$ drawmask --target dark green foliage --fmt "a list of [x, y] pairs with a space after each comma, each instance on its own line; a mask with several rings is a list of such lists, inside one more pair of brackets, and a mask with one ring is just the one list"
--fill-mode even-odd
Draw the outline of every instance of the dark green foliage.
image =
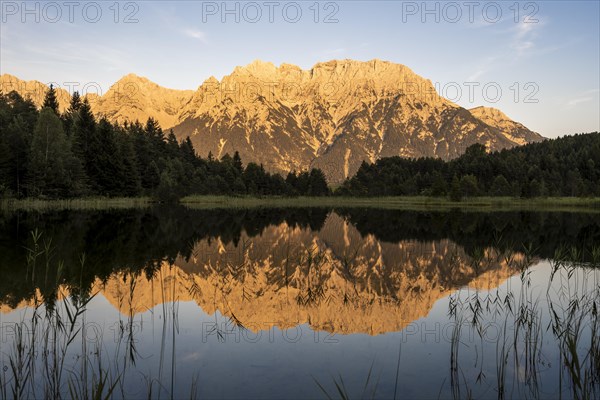
[[461, 191], [463, 196], [470, 197], [476, 196], [479, 194], [479, 190], [477, 178], [473, 175], [469, 174], [462, 177], [460, 181], [460, 185]]
[[433, 175], [433, 182], [431, 188], [431, 195], [434, 196], [442, 196], [446, 195], [447, 191], [447, 185], [446, 181], [439, 171], [435, 171]]
[[119, 155], [119, 149], [115, 129], [107, 120], [103, 118], [99, 122], [91, 138], [94, 151], [91, 152], [87, 161], [87, 168], [88, 176], [94, 192], [102, 195], [115, 196], [123, 192], [124, 188], [122, 184], [126, 174], [125, 169], [124, 160]]
[[179, 198], [183, 196], [185, 192], [185, 188], [184, 184], [185, 180], [185, 173], [182, 162], [175, 158], [166, 161], [166, 167], [159, 176], [159, 183], [155, 192], [155, 197], [159, 202], [172, 203], [177, 202]]
[[500, 173], [494, 180], [490, 189], [489, 193], [493, 196], [511, 196], [513, 193], [511, 186], [504, 176]]
[[51, 108], [43, 108], [41, 112], [33, 134], [31, 145], [30, 163], [28, 177], [28, 192], [35, 196], [54, 197], [67, 197], [78, 195], [82, 183], [77, 181], [80, 175], [72, 170], [78, 168], [78, 163], [72, 153], [70, 144], [63, 129], [61, 121]]
[[44, 101], [42, 107], [43, 108], [48, 108], [52, 110], [57, 116], [60, 115], [59, 110], [59, 104], [56, 96], [56, 92], [52, 84], [50, 84], [49, 90], [46, 92]]
[[0, 95], [0, 150], [1, 154], [0, 169], [0, 185], [3, 195], [22, 197], [26, 194], [25, 180], [29, 163], [29, 156], [32, 133], [38, 117], [38, 113], [32, 101], [23, 99], [17, 92], [13, 91], [6, 95]]
[[[120, 196], [149, 195], [162, 202], [173, 202], [186, 195], [193, 194], [254, 195], [305, 195], [322, 196], [330, 193], [323, 172], [318, 170], [291, 173], [286, 180], [278, 174], [268, 173], [262, 165], [250, 163], [245, 168], [238, 152], [223, 155], [219, 161], [210, 154], [207, 159], [198, 158], [189, 136], [180, 143], [171, 130], [166, 137], [156, 120], [149, 118], [144, 125], [138, 123], [112, 124], [104, 118], [96, 120], [87, 99], [81, 99], [78, 93], [73, 94], [69, 108], [59, 119], [55, 112], [58, 108], [55, 91], [51, 88], [46, 96], [47, 109], [56, 117], [50, 117], [46, 111], [39, 113], [31, 101], [22, 99], [16, 92], [0, 96], [0, 195], [13, 197], [40, 196], [51, 198], [79, 196], [83, 195]], [[50, 149], [46, 157], [45, 144]]]
[[[551, 196], [600, 196], [600, 133], [594, 133], [573, 135], [487, 154], [483, 145], [477, 144], [469, 147], [463, 156], [447, 162], [431, 158], [407, 159], [399, 157], [383, 158], [372, 164], [363, 163], [355, 175], [336, 190], [336, 194], [354, 196], [441, 195], [449, 189], [449, 195], [454, 200], [458, 200], [464, 196], [517, 196], [528, 197]], [[458, 184], [453, 178], [457, 178]]]
[[94, 162], [95, 160], [95, 150], [94, 141], [96, 141], [95, 131], [96, 129], [96, 122], [86, 97], [81, 105], [72, 120], [73, 124], [71, 130], [71, 139], [73, 152], [80, 161], [86, 176], [86, 183], [90, 172], [93, 176], [95, 172]]
[[74, 124], [77, 119], [80, 108], [81, 110], [82, 104], [81, 97], [77, 91], [73, 93], [71, 100], [69, 108], [68, 108], [63, 116], [63, 122], [65, 131], [68, 136], [71, 136]]
[[460, 182], [457, 176], [455, 174], [454, 176], [451, 183], [450, 194], [450, 199], [453, 201], [461, 201], [462, 197], [462, 192]]
[[309, 176], [309, 181], [308, 194], [311, 196], [325, 196], [330, 193], [324, 173], [319, 169], [312, 169]]
[[243, 171], [243, 165], [238, 151], [235, 151], [233, 158], [233, 165], [236, 170], [241, 174]]
[[[238, 152], [216, 158], [209, 152], [207, 159], [197, 156], [189, 136], [180, 143], [171, 130], [166, 137], [156, 120], [149, 118], [144, 125], [138, 122], [113, 125], [105, 119], [96, 120], [87, 101], [74, 92], [68, 110], [59, 118], [55, 90], [50, 87], [45, 100], [46, 107], [56, 118], [37, 110], [31, 100], [25, 100], [15, 92], [0, 95], [0, 197], [69, 197], [85, 195], [120, 196], [150, 195], [161, 201], [172, 201], [186, 195], [201, 194], [269, 196], [325, 196], [331, 194], [323, 172], [317, 169], [288, 173], [285, 179], [280, 175], [267, 172], [263, 166], [253, 163], [244, 164]], [[592, 133], [565, 137], [488, 154], [483, 145], [474, 145], [468, 148], [463, 156], [448, 162], [432, 158], [407, 159], [399, 157], [384, 158], [373, 164], [363, 162], [355, 175], [336, 190], [336, 194], [352, 196], [391, 196], [414, 195], [447, 196], [455, 200], [478, 195], [535, 197], [540, 196], [600, 196], [600, 134]]]

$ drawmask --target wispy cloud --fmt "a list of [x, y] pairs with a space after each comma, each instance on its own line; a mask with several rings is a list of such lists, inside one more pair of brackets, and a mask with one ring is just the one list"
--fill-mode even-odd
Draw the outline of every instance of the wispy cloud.
[[573, 108], [578, 105], [589, 102], [594, 100], [596, 96], [593, 95], [595, 94], [597, 95], [600, 91], [599, 89], [593, 89], [589, 90], [579, 94], [578, 97], [571, 99], [566, 103], [566, 109]]
[[511, 47], [519, 58], [524, 55], [529, 51], [533, 50], [535, 46], [535, 40], [537, 36], [537, 33], [541, 26], [541, 21], [536, 22], [519, 22], [513, 30], [512, 42], [510, 47]]
[[593, 100], [593, 97], [589, 96], [591, 97], [585, 97], [572, 99], [567, 102], [567, 108], [572, 108], [582, 103], [585, 103]]
[[472, 82], [476, 81], [490, 70], [491, 70], [500, 57], [498, 56], [489, 56], [479, 63], [477, 68], [467, 79], [467, 81]]
[[517, 24], [507, 20], [502, 22], [514, 25], [507, 29], [500, 30], [499, 33], [506, 36], [505, 41], [506, 45], [498, 47], [496, 51], [479, 62], [475, 70], [467, 79], [470, 81], [475, 81], [482, 76], [498, 66], [518, 62], [521, 58], [540, 53], [546, 53], [551, 50], [547, 48], [543, 49], [539, 49], [536, 45], [540, 30], [547, 22], [547, 18], [543, 24], [541, 19], [536, 22], [520, 22]]
[[183, 31], [183, 34], [189, 37], [200, 41], [203, 43], [207, 43], [207, 39], [206, 34], [202, 31], [195, 29], [187, 29]]

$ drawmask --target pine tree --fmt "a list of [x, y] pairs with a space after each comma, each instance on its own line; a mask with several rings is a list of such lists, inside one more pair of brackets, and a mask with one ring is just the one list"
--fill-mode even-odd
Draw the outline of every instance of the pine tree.
[[31, 146], [31, 166], [29, 170], [29, 177], [30, 193], [36, 196], [63, 197], [70, 195], [70, 188], [74, 183], [70, 181], [68, 170], [73, 158], [70, 147], [63, 129], [61, 121], [51, 108], [45, 108], [41, 110], [39, 119], [34, 131]]
[[26, 124], [21, 116], [17, 115], [12, 120], [6, 129], [3, 129], [3, 135], [6, 141], [8, 153], [7, 161], [8, 173], [8, 178], [7, 185], [17, 197], [25, 196], [25, 179], [28, 171], [31, 146], [32, 133], [27, 128]]
[[195, 151], [193, 145], [189, 136], [187, 136], [185, 140], [181, 143], [180, 148], [180, 150], [183, 155], [182, 157], [189, 165], [194, 166], [196, 165], [196, 156]]
[[161, 128], [159, 124], [153, 117], [149, 117], [146, 122], [145, 129], [146, 133], [150, 136], [155, 136], [159, 137], [164, 138], [164, 135]]
[[74, 129], [73, 133], [75, 137], [75, 143], [76, 149], [74, 149], [86, 164], [86, 160], [92, 150], [90, 143], [96, 128], [96, 122], [91, 110], [88, 100], [85, 98], [78, 111], [76, 117], [74, 117]]
[[66, 111], [63, 117], [64, 127], [65, 131], [69, 137], [71, 136], [73, 128], [79, 112], [83, 104], [80, 95], [76, 90], [72, 95], [69, 107]]
[[52, 84], [50, 84], [50, 86], [48, 90], [45, 95], [45, 97], [42, 108], [50, 108], [58, 117], [59, 113], [59, 106], [58, 101], [56, 96], [56, 92]]
[[311, 170], [309, 178], [309, 186], [308, 195], [313, 196], [325, 196], [329, 194], [329, 189], [327, 185], [325, 175], [322, 170], [315, 168]]
[[86, 182], [94, 189], [96, 188], [95, 182], [87, 180], [95, 174], [96, 167], [94, 166], [95, 158], [95, 149], [97, 145], [96, 140], [96, 122], [87, 98], [85, 98], [80, 107], [74, 119], [74, 123], [72, 127], [71, 140], [74, 155], [80, 159], [82, 164]]
[[119, 155], [113, 126], [103, 117], [99, 122], [92, 136], [91, 142], [93, 150], [89, 155], [87, 160], [88, 164], [87, 167], [88, 177], [95, 192], [104, 195], [114, 196], [119, 194], [122, 188], [121, 185], [124, 178], [124, 165]]
[[141, 193], [141, 184], [140, 175], [138, 170], [137, 157], [135, 152], [132, 138], [125, 133], [122, 129], [118, 129], [116, 139], [118, 150], [118, 157], [122, 162], [122, 175], [121, 180], [120, 195], [125, 196], [135, 196]]
[[169, 158], [179, 158], [180, 154], [180, 146], [178, 141], [172, 129], [171, 128], [168, 135], [166, 140], [166, 144], [167, 154]]
[[240, 175], [243, 171], [243, 165], [238, 151], [235, 151], [233, 158], [233, 164], [234, 168], [239, 172]]
[[27, 195], [25, 181], [28, 172], [31, 138], [39, 114], [31, 99], [24, 99], [14, 90], [5, 95], [0, 93], [0, 135], [4, 153], [0, 158], [0, 162], [3, 166], [2, 181], [0, 185], [5, 186], [5, 194], [20, 197]]

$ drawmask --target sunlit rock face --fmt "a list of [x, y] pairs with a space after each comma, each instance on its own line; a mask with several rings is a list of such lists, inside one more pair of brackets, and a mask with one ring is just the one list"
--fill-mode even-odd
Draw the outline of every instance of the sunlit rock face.
[[103, 96], [92, 99], [90, 103], [93, 111], [96, 115], [105, 117], [111, 121], [122, 123], [139, 121], [144, 124], [150, 116], [154, 119], [166, 130], [177, 123], [179, 113], [192, 94], [193, 90], [179, 90], [164, 88], [145, 78], [132, 74], [125, 76], [111, 86]]
[[381, 157], [398, 156], [413, 157], [430, 156], [448, 159], [458, 156], [471, 144], [482, 143], [491, 151], [543, 139], [539, 135], [516, 123], [484, 121], [466, 110], [438, 95], [431, 81], [420, 77], [406, 66], [378, 60], [364, 62], [349, 60], [335, 60], [317, 64], [308, 71], [286, 63], [279, 66], [258, 61], [244, 67], [239, 67], [220, 81], [211, 78], [201, 86], [183, 110], [174, 132], [183, 137], [189, 135], [202, 153], [219, 155], [238, 150], [243, 159], [263, 163], [268, 169], [280, 172], [317, 166], [324, 170], [329, 181], [336, 184], [356, 172], [362, 161], [373, 162]]
[[[45, 95], [48, 89], [47, 85], [36, 80], [25, 81], [9, 74], [2, 74], [0, 77], [0, 93], [7, 94], [13, 91], [19, 93], [22, 97], [31, 99], [37, 107], [41, 107], [44, 101]], [[70, 101], [70, 95], [68, 91], [62, 88], [56, 87], [56, 95], [59, 106], [59, 111], [63, 112], [68, 108]]]
[[[431, 81], [421, 77], [405, 66], [379, 60], [366, 61], [334, 60], [317, 64], [307, 71], [289, 63], [276, 66], [271, 63], [256, 61], [244, 67], [238, 67], [220, 80], [210, 77], [195, 91], [166, 89], [146, 79], [132, 74], [125, 76], [101, 96], [89, 96], [93, 111], [113, 121], [144, 121], [152, 115], [164, 129], [172, 128], [180, 140], [189, 135], [199, 154], [206, 157], [209, 152], [218, 157], [238, 150], [244, 162], [262, 163], [269, 171], [283, 173], [315, 167], [323, 169], [330, 183], [338, 183], [355, 173], [363, 161], [372, 162], [383, 157], [395, 156], [412, 157], [429, 156], [449, 159], [459, 156], [471, 144], [482, 143], [491, 151], [543, 140], [540, 135], [511, 120], [498, 110], [483, 107], [467, 110], [440, 96]], [[3, 91], [16, 90], [25, 95], [19, 88], [44, 86], [38, 82], [26, 84], [9, 75], [1, 75]], [[43, 90], [37, 90], [33, 98], [38, 107], [43, 101]], [[67, 106], [68, 93], [59, 95], [61, 110]]]
[[216, 240], [202, 240], [196, 243], [189, 259], [178, 258], [172, 266], [165, 262], [149, 280], [147, 276], [117, 273], [104, 282], [96, 281], [91, 292], [98, 292], [124, 315], [141, 313], [165, 302], [180, 301], [194, 301], [208, 314], [219, 312], [248, 329], [255, 331], [274, 326], [288, 328], [307, 323], [314, 329], [340, 333], [364, 333], [373, 335], [402, 329], [408, 324], [427, 315], [435, 302], [458, 288], [466, 286], [484, 290], [496, 287], [516, 272], [515, 263], [523, 258], [515, 253], [511, 266], [491, 249], [484, 250], [480, 259], [476, 260], [466, 254], [462, 248], [449, 240], [431, 242], [405, 241], [396, 244], [378, 241], [373, 235], [363, 236], [347, 221], [333, 213], [328, 216], [322, 229], [317, 232], [283, 223], [266, 228], [261, 235], [251, 238], [244, 232], [237, 245]]

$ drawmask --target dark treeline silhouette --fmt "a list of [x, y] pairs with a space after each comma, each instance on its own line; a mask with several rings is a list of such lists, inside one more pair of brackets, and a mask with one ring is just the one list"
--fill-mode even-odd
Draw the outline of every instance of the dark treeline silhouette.
[[151, 195], [161, 200], [170, 201], [191, 194], [240, 195], [299, 195], [320, 196], [330, 194], [323, 172], [317, 169], [298, 173], [290, 172], [285, 179], [281, 175], [267, 173], [261, 164], [249, 163], [244, 167], [237, 151], [233, 156], [226, 154], [217, 160], [210, 153], [206, 159], [197, 156], [189, 137], [179, 143], [172, 131], [166, 134], [152, 117], [143, 125], [139, 123], [112, 124], [105, 117], [96, 120], [87, 101], [74, 92], [68, 110], [60, 114], [55, 91], [51, 86], [46, 95], [42, 109], [38, 111], [31, 100], [23, 98], [14, 91], [0, 97], [0, 196], [13, 197], [69, 198], [83, 196], [128, 196]]
[[[111, 197], [149, 195], [163, 201], [174, 201], [186, 195], [235, 195], [324, 196], [332, 193], [321, 170], [291, 172], [285, 177], [265, 171], [262, 165], [251, 163], [244, 166], [237, 151], [233, 156], [226, 154], [218, 159], [209, 153], [206, 159], [197, 156], [189, 137], [179, 143], [172, 131], [166, 134], [152, 117], [143, 125], [139, 123], [112, 124], [105, 117], [96, 120], [87, 101], [74, 92], [68, 110], [60, 114], [55, 91], [52, 87], [47, 92], [42, 109], [38, 111], [31, 100], [23, 98], [14, 91], [4, 95], [0, 93], [0, 196], [13, 197], [67, 198], [98, 195]], [[537, 197], [542, 196], [600, 196], [600, 134], [596, 132], [564, 137], [487, 154], [482, 144], [471, 145], [461, 157], [447, 162], [436, 158], [409, 159], [400, 157], [383, 158], [372, 164], [363, 162], [356, 174], [334, 191], [336, 195], [359, 196], [398, 196], [409, 195], [446, 196], [456, 201], [464, 197], [487, 196]]]
[[[241, 241], [243, 232], [259, 247], [266, 227], [285, 223], [291, 227], [298, 227], [316, 232], [322, 229], [331, 209], [308, 208], [280, 209], [236, 209], [194, 210], [181, 206], [157, 207], [143, 209], [92, 211], [53, 211], [44, 213], [25, 211], [0, 213], [0, 303], [14, 306], [22, 300], [30, 298], [38, 288], [45, 299], [53, 299], [59, 284], [66, 284], [73, 294], [88, 291], [95, 279], [105, 280], [116, 272], [139, 273], [151, 278], [162, 262], [174, 263], [178, 256], [188, 261], [193, 255], [192, 250], [198, 241], [218, 239], [226, 245], [230, 243], [239, 248], [244, 245]], [[599, 254], [600, 232], [600, 214], [574, 213], [500, 212], [489, 213], [454, 211], [441, 212], [359, 209], [333, 209], [355, 226], [363, 237], [374, 235], [380, 242], [397, 243], [404, 241], [434, 242], [447, 239], [463, 247], [468, 254], [475, 257], [488, 247], [512, 253], [529, 250], [532, 257], [553, 258], [557, 249], [563, 247], [569, 250], [569, 256], [588, 261]], [[29, 258], [32, 250], [42, 253], [34, 263]], [[39, 234], [37, 251], [31, 234], [36, 230]], [[300, 260], [305, 255], [289, 254], [291, 260]], [[85, 254], [84, 266], [80, 261]]]
[[409, 159], [398, 157], [383, 158], [372, 164], [363, 162], [356, 174], [345, 182], [335, 193], [352, 196], [392, 196], [413, 195], [448, 196], [453, 200], [459, 200], [463, 197], [482, 196], [502, 196], [525, 197], [554, 196], [600, 196], [600, 133], [574, 135], [518, 147], [488, 154], [482, 144], [471, 145], [462, 156], [447, 162], [440, 159], [430, 158]]

